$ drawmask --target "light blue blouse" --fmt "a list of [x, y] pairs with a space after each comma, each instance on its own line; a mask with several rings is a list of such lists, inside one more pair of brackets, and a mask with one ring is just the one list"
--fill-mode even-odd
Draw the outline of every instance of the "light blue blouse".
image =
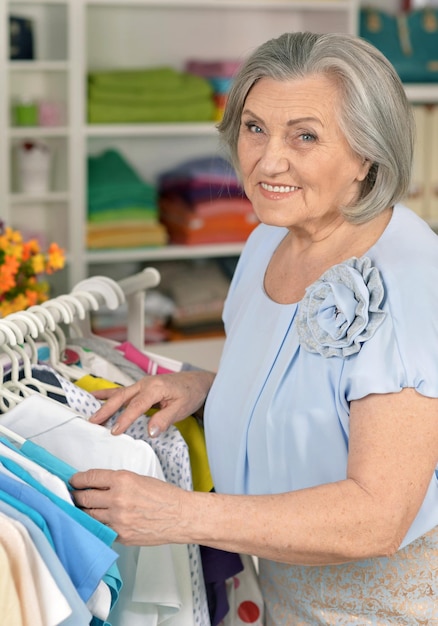
[[[356, 353], [345, 356], [325, 356], [304, 348], [300, 343], [297, 321], [300, 303], [284, 305], [273, 302], [266, 294], [263, 287], [264, 275], [272, 254], [286, 233], [286, 229], [261, 225], [252, 232], [239, 261], [224, 308], [224, 323], [227, 337], [218, 373], [206, 402], [205, 423], [208, 454], [215, 488], [218, 492], [236, 494], [280, 493], [345, 479], [347, 466], [350, 402], [372, 393], [392, 393], [411, 386], [425, 396], [438, 397], [438, 237], [425, 222], [404, 206], [397, 205], [391, 220], [378, 242], [365, 254], [380, 273], [383, 297], [380, 307], [384, 313], [373, 335], [362, 343]], [[402, 545], [406, 545], [438, 524], [438, 467], [423, 504]]]

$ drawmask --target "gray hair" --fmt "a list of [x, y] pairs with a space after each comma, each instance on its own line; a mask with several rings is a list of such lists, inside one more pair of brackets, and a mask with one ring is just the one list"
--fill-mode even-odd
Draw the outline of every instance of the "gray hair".
[[367, 177], [362, 184], [361, 196], [354, 206], [342, 207], [345, 218], [354, 223], [363, 223], [373, 218], [386, 208], [400, 201], [407, 195], [411, 176], [415, 129], [411, 106], [407, 98], [400, 80], [392, 65], [376, 48], [364, 40], [348, 34], [317, 34], [308, 32], [284, 34], [259, 46], [243, 64], [233, 81], [222, 120], [218, 125], [221, 139], [228, 148], [233, 165], [239, 175], [237, 149], [242, 111], [247, 97], [254, 83], [262, 77], [269, 77], [281, 81], [293, 80], [317, 74], [328, 76], [336, 81], [341, 91], [340, 127], [353, 152], [372, 163]]

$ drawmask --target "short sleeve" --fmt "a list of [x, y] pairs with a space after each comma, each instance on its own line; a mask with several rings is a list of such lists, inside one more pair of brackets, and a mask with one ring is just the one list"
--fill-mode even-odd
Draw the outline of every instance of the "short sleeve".
[[380, 270], [385, 289], [385, 297], [383, 308], [386, 314], [385, 320], [370, 340], [363, 345], [359, 353], [346, 360], [343, 370], [343, 385], [345, 400], [349, 402], [373, 393], [388, 393], [397, 392], [407, 387], [415, 389], [424, 396], [438, 397], [438, 255], [438, 242], [429, 249], [426, 244], [424, 254], [410, 255], [410, 250], [403, 252], [404, 258], [391, 263], [387, 263], [388, 250], [383, 257], [377, 253], [374, 263]]

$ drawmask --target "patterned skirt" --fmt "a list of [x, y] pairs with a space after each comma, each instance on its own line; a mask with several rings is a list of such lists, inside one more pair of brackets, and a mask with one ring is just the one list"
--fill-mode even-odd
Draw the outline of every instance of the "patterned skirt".
[[438, 526], [391, 557], [383, 557], [330, 566], [293, 566], [260, 559], [259, 563], [260, 581], [265, 602], [266, 626], [438, 626]]

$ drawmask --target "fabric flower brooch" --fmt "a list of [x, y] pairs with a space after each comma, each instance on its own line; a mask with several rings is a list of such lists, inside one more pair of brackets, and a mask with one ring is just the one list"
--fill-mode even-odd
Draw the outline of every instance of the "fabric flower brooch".
[[346, 357], [358, 352], [364, 342], [371, 338], [383, 321], [386, 314], [379, 308], [385, 294], [379, 270], [371, 265], [371, 260], [367, 257], [358, 258], [354, 257], [329, 269], [315, 282], [306, 289], [306, 293], [299, 306], [297, 314], [297, 328], [301, 345], [308, 351], [320, 354], [325, 357]]

